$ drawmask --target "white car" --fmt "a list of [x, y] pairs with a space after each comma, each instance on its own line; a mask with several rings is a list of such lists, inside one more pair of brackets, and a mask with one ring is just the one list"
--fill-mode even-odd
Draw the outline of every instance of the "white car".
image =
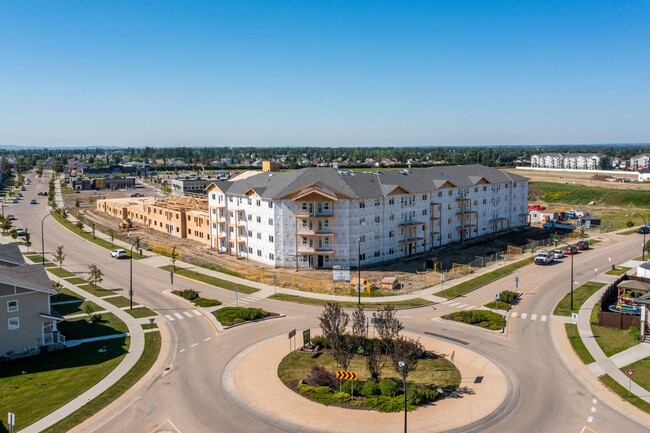
[[564, 251], [560, 249], [556, 249], [552, 251], [555, 259], [557, 259], [564, 258], [565, 256]]
[[125, 250], [121, 249], [111, 250], [111, 256], [114, 258], [120, 259], [121, 258], [127, 258], [127, 254]]

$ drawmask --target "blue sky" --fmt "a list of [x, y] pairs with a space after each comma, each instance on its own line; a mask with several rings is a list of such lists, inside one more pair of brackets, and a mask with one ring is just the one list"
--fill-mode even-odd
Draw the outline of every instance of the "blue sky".
[[650, 11], [649, 1], [540, 1], [269, 1], [53, 1], [5, 0], [0, 3], [0, 144], [43, 146], [279, 146], [420, 146], [579, 143], [650, 143]]

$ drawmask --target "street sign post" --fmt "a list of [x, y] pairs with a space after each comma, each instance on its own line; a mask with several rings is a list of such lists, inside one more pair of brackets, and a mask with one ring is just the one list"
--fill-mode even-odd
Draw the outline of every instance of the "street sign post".
[[635, 370], [631, 370], [629, 369], [627, 370], [626, 371], [626, 375], [627, 373], [629, 379], [628, 390], [628, 397], [632, 396], [631, 395], [631, 378], [635, 372]]
[[514, 279], [515, 285], [515, 289], [518, 289], [519, 283], [519, 277], [517, 276], [516, 275]]
[[578, 318], [578, 313], [572, 313], [572, 322], [574, 325], [577, 324]]
[[303, 347], [310, 343], [310, 330], [308, 329], [303, 331]]
[[497, 315], [498, 313], [499, 315], [498, 310], [499, 312], [498, 303], [500, 298], [500, 294], [499, 293], [495, 293], [494, 296], [496, 308]]
[[12, 433], [15, 425], [15, 414], [11, 412], [8, 412], [8, 420], [9, 432]]
[[288, 333], [288, 337], [290, 344], [290, 352], [292, 349], [292, 340], [290, 339], [294, 338], [294, 346], [295, 348], [295, 341], [296, 329], [294, 329]]

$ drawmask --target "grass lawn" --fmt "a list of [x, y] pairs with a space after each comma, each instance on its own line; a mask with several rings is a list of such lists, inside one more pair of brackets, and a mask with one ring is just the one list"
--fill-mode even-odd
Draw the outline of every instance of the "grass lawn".
[[[175, 275], [199, 281], [217, 287], [233, 291], [237, 287], [239, 293], [250, 294], [258, 292], [260, 290], [255, 288], [241, 284], [233, 283], [233, 282], [210, 276], [191, 270], [176, 267], [175, 271]], [[160, 267], [164, 270], [169, 271], [171, 265]]]
[[505, 317], [502, 315], [492, 311], [486, 310], [468, 310], [455, 312], [441, 317], [444, 319], [460, 322], [492, 330], [503, 330], [505, 325]]
[[[650, 404], [646, 402], [642, 399], [633, 394], [628, 398], [628, 389], [621, 385], [608, 375], [604, 375], [599, 377], [600, 381], [617, 394], [624, 400], [627, 401], [635, 406], [645, 412], [650, 413]], [[635, 375], [637, 374], [635, 371]]]
[[126, 307], [130, 305], [130, 300], [127, 298], [123, 296], [117, 296], [113, 297], [109, 297], [103, 298], [103, 300], [109, 303], [118, 307], [119, 308]]
[[102, 409], [123, 394], [140, 380], [153, 365], [157, 358], [160, 351], [161, 340], [158, 332], [145, 333], [145, 345], [143, 354], [131, 370], [125, 375], [119, 379], [117, 383], [68, 417], [51, 427], [43, 431], [43, 433], [63, 433], [67, 432]]
[[53, 267], [49, 267], [48, 266], [47, 271], [57, 276], [57, 277], [64, 278], [73, 277], [76, 275], [71, 272], [65, 269], [66, 268]]
[[98, 285], [95, 289], [92, 284], [84, 283], [86, 284], [82, 284], [78, 285], [78, 287], [96, 296], [101, 297], [117, 294], [113, 291], [105, 289]]
[[613, 271], [611, 268], [609, 271], [605, 272], [605, 274], [619, 276], [625, 273], [631, 269], [632, 268], [620, 266], [616, 266]]
[[553, 313], [554, 315], [570, 317], [572, 312], [577, 312], [588, 298], [592, 296], [596, 292], [606, 284], [604, 283], [590, 281], [574, 289], [573, 293], [574, 309], [571, 311], [571, 296], [570, 292], [565, 295], [557, 305]]
[[530, 257], [505, 266], [454, 286], [434, 294], [449, 299], [461, 296], [490, 283], [511, 274], [515, 271], [534, 262], [534, 257]]
[[145, 307], [140, 307], [136, 308], [123, 310], [129, 314], [133, 317], [136, 318], [151, 317], [159, 315], [157, 313]]
[[66, 281], [72, 284], [77, 285], [87, 284], [87, 281], [82, 278], [78, 277], [74, 276], [76, 277], [68, 278], [67, 277]]
[[62, 288], [57, 291], [57, 295], [52, 296], [50, 299], [51, 303], [69, 301], [75, 300], [79, 300], [83, 301], [85, 298], [65, 288]]
[[[75, 303], [52, 305], [52, 308], [64, 316], [83, 313], [81, 309], [82, 302], [75, 302]], [[96, 304], [90, 301], [86, 301], [87, 303], [91, 304], [95, 311], [99, 311], [103, 309]]]
[[577, 329], [577, 325], [566, 323], [565, 328], [568, 339], [575, 352], [584, 364], [589, 364], [596, 361], [594, 359], [586, 348], [583, 341], [579, 335], [579, 333]]
[[240, 323], [256, 320], [278, 314], [271, 313], [259, 308], [235, 307], [225, 307], [212, 313], [221, 324], [225, 326], [231, 326]]
[[[590, 187], [573, 184], [546, 182], [536, 182], [530, 182], [529, 189], [529, 195], [539, 195], [542, 200], [551, 203], [564, 203], [574, 205], [587, 205], [592, 201], [599, 205], [620, 208], [650, 208], [650, 196], [645, 190], [623, 189], [616, 189], [601, 187]], [[631, 220], [628, 216], [626, 220]]]
[[635, 371], [634, 375], [632, 376], [632, 380], [640, 386], [647, 390], [650, 389], [650, 356], [627, 366], [621, 369], [622, 373], [626, 373], [626, 370], [630, 369]]
[[[363, 302], [362, 304], [366, 310], [375, 310], [386, 305], [391, 305], [398, 309], [416, 308], [435, 304], [433, 302], [420, 298], [410, 299], [410, 300], [388, 302]], [[276, 294], [269, 296], [269, 299], [288, 302], [292, 302], [306, 305], [323, 306], [331, 301], [320, 299], [284, 294]], [[347, 301], [345, 302], [335, 302], [346, 308], [357, 308], [357, 302]]]
[[80, 318], [71, 320], [67, 320], [58, 324], [59, 331], [65, 336], [66, 340], [71, 340], [82, 339], [124, 333], [128, 332], [127, 325], [111, 313], [103, 313], [101, 323], [90, 324], [86, 318]]
[[634, 338], [628, 330], [622, 330], [615, 328], [606, 327], [597, 325], [600, 306], [600, 301], [594, 307], [591, 314], [591, 327], [596, 341], [603, 351], [605, 355], [609, 357], [615, 354], [623, 351], [640, 343], [640, 340]]
[[142, 324], [141, 327], [145, 330], [154, 329], [158, 328], [158, 324], [157, 323], [153, 323], [153, 324], [148, 323], [146, 324]]
[[511, 304], [505, 302], [499, 301], [492, 301], [484, 305], [487, 309], [488, 308], [495, 310], [503, 311], [507, 311], [512, 307]]
[[[67, 403], [91, 387], [112, 371], [122, 360], [128, 349], [128, 337], [111, 340], [89, 343], [75, 347], [3, 363], [0, 373], [0, 407], [10, 410], [16, 414], [16, 430], [22, 429]], [[108, 351], [100, 354], [97, 350], [105, 345]]]
[[626, 231], [619, 232], [616, 234], [623, 235], [628, 235], [636, 233], [637, 228], [633, 228], [635, 229], [626, 230]]
[[[278, 376], [284, 383], [298, 381], [307, 377], [312, 366], [318, 364], [333, 372], [340, 369], [331, 354], [326, 353], [314, 358], [314, 353], [294, 351], [289, 354], [283, 359], [278, 367]], [[426, 384], [434, 384], [441, 387], [456, 386], [460, 383], [460, 373], [452, 363], [442, 357], [435, 359], [420, 359], [415, 370], [409, 373], [407, 378], [409, 383]], [[357, 372], [359, 381], [368, 381], [370, 377], [366, 365], [365, 356], [355, 355], [350, 364], [348, 371]], [[393, 378], [401, 380], [401, 374], [396, 371], [389, 358], [386, 358], [386, 365], [382, 371], [381, 378]]]

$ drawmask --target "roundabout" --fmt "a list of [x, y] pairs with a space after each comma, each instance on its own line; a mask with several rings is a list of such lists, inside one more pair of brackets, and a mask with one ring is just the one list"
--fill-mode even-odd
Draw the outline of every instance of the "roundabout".
[[[288, 340], [285, 334], [262, 341], [238, 353], [228, 364], [222, 377], [223, 391], [232, 404], [260, 422], [274, 428], [289, 432], [372, 432], [401, 431], [404, 424], [404, 413], [381, 413], [374, 411], [347, 409], [319, 404], [301, 396], [291, 390], [278, 378], [277, 369], [281, 361], [289, 352]], [[454, 430], [486, 420], [500, 412], [507, 399], [511, 385], [503, 371], [487, 358], [461, 345], [426, 335], [409, 334], [418, 339], [427, 348], [448, 359], [453, 352], [455, 365], [461, 373], [460, 387], [462, 391], [408, 413], [408, 430], [412, 432], [438, 432]]]

